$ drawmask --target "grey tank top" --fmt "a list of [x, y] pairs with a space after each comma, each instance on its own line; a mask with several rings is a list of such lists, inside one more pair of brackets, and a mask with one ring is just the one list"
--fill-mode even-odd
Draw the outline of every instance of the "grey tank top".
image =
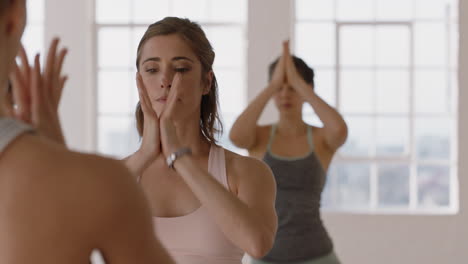
[[0, 155], [7, 148], [9, 144], [13, 142], [16, 138], [24, 133], [28, 132], [32, 132], [34, 130], [30, 126], [17, 120], [8, 118], [0, 118]]
[[277, 196], [275, 205], [278, 218], [278, 230], [272, 250], [261, 260], [278, 263], [297, 262], [311, 260], [321, 257], [330, 253], [333, 249], [333, 244], [321, 220], [320, 211], [321, 194], [325, 185], [326, 173], [315, 153], [314, 148], [311, 127], [308, 126], [307, 134], [310, 151], [306, 156], [292, 158], [280, 157], [272, 153], [271, 147], [276, 131], [276, 125], [273, 124], [266, 154], [263, 159], [271, 168], [276, 180], [277, 188]]

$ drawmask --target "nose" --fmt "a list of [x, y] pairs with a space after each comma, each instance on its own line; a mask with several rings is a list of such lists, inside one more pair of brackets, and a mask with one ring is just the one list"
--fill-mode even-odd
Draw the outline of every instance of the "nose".
[[282, 86], [280, 90], [280, 95], [283, 97], [285, 97], [289, 95], [289, 86], [286, 84], [282, 85]]
[[172, 75], [171, 77], [168, 73], [164, 73], [162, 76], [160, 86], [162, 88], [171, 88], [172, 84]]

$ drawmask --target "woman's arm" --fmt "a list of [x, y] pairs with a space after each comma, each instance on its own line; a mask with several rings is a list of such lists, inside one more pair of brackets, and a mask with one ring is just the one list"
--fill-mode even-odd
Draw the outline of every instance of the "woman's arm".
[[321, 121], [322, 121], [325, 141], [327, 147], [334, 152], [346, 141], [348, 132], [347, 126], [342, 116], [334, 108], [329, 105], [320, 97], [315, 93], [311, 86], [306, 85], [306, 87], [301, 88], [304, 90], [303, 95], [304, 99], [310, 104]]
[[[261, 161], [251, 158], [236, 156], [226, 162], [231, 170], [227, 169], [231, 178], [238, 180], [236, 187], [237, 196], [231, 193], [203, 168], [189, 155], [184, 155], [176, 160], [174, 166], [175, 171], [183, 178], [185, 182], [215, 221], [226, 236], [236, 245], [252, 256], [258, 258], [266, 254], [273, 245], [277, 224], [276, 214], [274, 205], [275, 201], [276, 186], [270, 169]], [[162, 149], [163, 153], [167, 157], [182, 147], [177, 135], [176, 129], [173, 119], [179, 92], [179, 86], [182, 76], [179, 72], [174, 78], [168, 97], [165, 109], [160, 120]]]
[[270, 83], [249, 105], [237, 119], [232, 127], [229, 135], [232, 142], [238, 147], [250, 150], [257, 144], [257, 122], [266, 105], [275, 92], [280, 89], [285, 82], [286, 73], [285, 70], [285, 60], [284, 51], [276, 66]]
[[306, 83], [302, 77], [298, 73], [289, 50], [289, 42], [287, 41], [283, 43], [283, 49], [285, 58], [286, 76], [291, 85], [304, 99], [304, 100], [310, 104], [321, 121], [322, 121], [325, 141], [327, 147], [333, 152], [337, 150], [346, 141], [347, 135], [347, 126], [341, 115], [332, 107], [316, 94], [312, 85]]
[[276, 186], [270, 169], [261, 161], [246, 157], [234, 157], [231, 166], [230, 177], [237, 179], [237, 196], [230, 192], [205, 170], [199, 166], [191, 156], [183, 156], [173, 164], [176, 171], [181, 176], [204, 207], [213, 218], [227, 238], [254, 258], [261, 258], [270, 250], [273, 244], [277, 228], [277, 218], [275, 208]]
[[277, 89], [273, 84], [269, 84], [249, 105], [236, 120], [231, 129], [229, 135], [231, 141], [238, 147], [246, 149], [251, 149], [256, 145], [257, 141], [257, 122], [266, 105]]

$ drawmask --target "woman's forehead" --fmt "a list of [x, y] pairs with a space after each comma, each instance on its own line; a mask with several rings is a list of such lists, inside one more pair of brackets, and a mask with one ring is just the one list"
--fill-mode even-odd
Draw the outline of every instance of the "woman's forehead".
[[177, 57], [186, 57], [194, 62], [199, 61], [191, 48], [179, 35], [175, 34], [165, 35], [156, 36], [152, 37], [146, 41], [142, 48], [142, 61], [144, 61], [148, 58], [152, 57], [155, 58], [159, 58], [162, 60], [171, 60]]

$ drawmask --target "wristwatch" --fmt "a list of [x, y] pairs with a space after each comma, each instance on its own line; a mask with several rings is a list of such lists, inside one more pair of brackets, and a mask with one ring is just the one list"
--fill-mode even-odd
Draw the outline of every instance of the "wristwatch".
[[172, 169], [174, 168], [174, 162], [179, 158], [184, 155], [192, 153], [190, 148], [184, 147], [185, 148], [181, 148], [176, 151], [168, 156], [166, 160], [168, 167]]

